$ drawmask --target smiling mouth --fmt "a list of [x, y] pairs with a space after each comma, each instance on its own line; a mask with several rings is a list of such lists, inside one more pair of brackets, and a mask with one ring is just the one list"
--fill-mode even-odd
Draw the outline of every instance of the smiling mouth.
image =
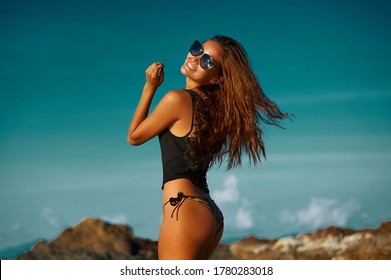
[[190, 62], [187, 62], [187, 66], [193, 71], [195, 71], [194, 67], [192, 66]]

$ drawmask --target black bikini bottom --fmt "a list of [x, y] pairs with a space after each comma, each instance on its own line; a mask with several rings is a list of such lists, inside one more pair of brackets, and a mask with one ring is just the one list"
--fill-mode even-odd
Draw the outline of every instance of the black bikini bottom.
[[176, 210], [176, 218], [178, 221], [178, 215], [179, 209], [184, 202], [188, 198], [201, 203], [211, 210], [215, 218], [217, 226], [217, 229], [216, 234], [222, 229], [224, 221], [223, 214], [213, 200], [207, 197], [195, 196], [184, 195], [182, 192], [178, 192], [178, 196], [176, 197], [171, 197], [165, 204], [164, 202], [163, 208], [164, 208], [166, 204], [170, 203], [171, 206], [175, 206], [172, 212], [171, 217], [172, 218]]

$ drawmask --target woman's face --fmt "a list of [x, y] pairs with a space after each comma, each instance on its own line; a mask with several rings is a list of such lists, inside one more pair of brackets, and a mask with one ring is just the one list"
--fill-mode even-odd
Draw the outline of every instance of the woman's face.
[[219, 65], [221, 65], [223, 50], [219, 44], [216, 41], [210, 40], [203, 43], [204, 53], [210, 55], [215, 62], [215, 66], [210, 69], [204, 70], [200, 65], [200, 59], [202, 55], [194, 56], [189, 52], [181, 69], [182, 74], [193, 81], [200, 86], [213, 83], [217, 83], [219, 80]]

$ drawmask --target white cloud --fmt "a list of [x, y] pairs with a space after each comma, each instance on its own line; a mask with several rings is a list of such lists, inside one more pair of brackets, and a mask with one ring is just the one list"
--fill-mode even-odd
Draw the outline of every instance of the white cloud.
[[253, 222], [251, 210], [246, 207], [242, 207], [240, 208], [239, 208], [236, 214], [236, 224], [239, 228], [244, 229], [249, 228], [253, 226]]
[[251, 227], [254, 225], [252, 216], [252, 212], [246, 199], [242, 197], [239, 191], [239, 182], [236, 176], [231, 175], [224, 180], [223, 188], [221, 190], [217, 190], [213, 192], [212, 196], [218, 205], [225, 204], [229, 204], [229, 208], [227, 212], [231, 214], [226, 215], [225, 219], [228, 224], [231, 222], [235, 227], [242, 229], [246, 229]]
[[119, 214], [114, 216], [104, 215], [102, 218], [107, 221], [114, 224], [127, 224], [128, 220], [127, 216], [124, 214]]
[[222, 190], [218, 190], [214, 192], [213, 193], [214, 200], [219, 204], [222, 204], [228, 202], [235, 202], [239, 200], [239, 196], [240, 196], [238, 189], [238, 180], [235, 175], [230, 175], [229, 177], [224, 180], [224, 186]]
[[46, 207], [44, 208], [43, 208], [41, 212], [41, 216], [49, 225], [54, 227], [58, 226], [58, 221], [56, 217], [54, 217], [53, 212], [54, 211], [50, 208]]
[[321, 226], [333, 225], [340, 226], [346, 226], [349, 219], [360, 207], [359, 203], [354, 200], [349, 201], [344, 204], [339, 204], [337, 200], [333, 199], [319, 198], [312, 198], [308, 206], [308, 208], [299, 210], [295, 213], [289, 212], [291, 211], [286, 211], [281, 214], [281, 218], [283, 222], [296, 223], [300, 225], [307, 225], [312, 227], [317, 228]]

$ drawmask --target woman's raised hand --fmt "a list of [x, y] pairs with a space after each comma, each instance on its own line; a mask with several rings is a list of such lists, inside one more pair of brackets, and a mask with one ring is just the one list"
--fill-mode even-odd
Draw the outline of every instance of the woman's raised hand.
[[146, 73], [146, 86], [149, 86], [155, 90], [163, 83], [164, 79], [164, 64], [159, 62], [155, 62], [147, 68]]

